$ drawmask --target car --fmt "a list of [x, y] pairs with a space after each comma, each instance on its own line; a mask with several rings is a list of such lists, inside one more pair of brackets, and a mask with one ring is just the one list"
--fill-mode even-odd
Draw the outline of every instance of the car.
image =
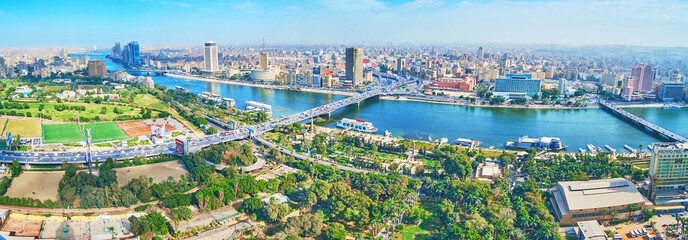
[[333, 163], [332, 165], [331, 163], [331, 166], [335, 166], [337, 165]]

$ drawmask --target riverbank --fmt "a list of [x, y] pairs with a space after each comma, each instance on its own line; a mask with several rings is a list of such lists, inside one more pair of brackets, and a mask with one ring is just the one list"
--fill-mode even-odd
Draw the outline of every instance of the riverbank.
[[[265, 84], [253, 83], [237, 81], [229, 80], [223, 80], [212, 78], [207, 78], [192, 76], [167, 73], [166, 76], [194, 80], [203, 81], [208, 82], [247, 86], [259, 88], [286, 90], [297, 91], [287, 87]], [[307, 92], [326, 94], [342, 95], [347, 96], [352, 96], [357, 93], [351, 92], [345, 92], [341, 91], [320, 89], [308, 88], [299, 88], [298, 91]]]
[[489, 105], [477, 104], [462, 102], [436, 101], [423, 99], [403, 97], [389, 96], [384, 96], [379, 99], [389, 100], [418, 102], [438, 104], [453, 105], [468, 106], [473, 107], [496, 108], [506, 108], [529, 109], [540, 109], [544, 110], [551, 109], [595, 109], [600, 107], [596, 105], [587, 106], [583, 107], [571, 107], [559, 105], [514, 105], [510, 104], [494, 105]]

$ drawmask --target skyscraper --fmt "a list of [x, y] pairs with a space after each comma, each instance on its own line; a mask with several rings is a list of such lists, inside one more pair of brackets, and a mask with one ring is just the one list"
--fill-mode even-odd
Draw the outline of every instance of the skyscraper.
[[128, 43], [122, 51], [122, 55], [121, 58], [124, 63], [131, 66], [136, 66], [140, 64], [140, 54], [139, 43], [135, 41]]
[[268, 68], [268, 54], [265, 48], [265, 43], [263, 39], [263, 44], [259, 59], [259, 66], [261, 70], [267, 70]]
[[352, 82], [352, 85], [357, 86], [362, 84], [363, 78], [363, 71], [362, 67], [363, 61], [363, 49], [361, 48], [349, 47], [351, 48], [346, 48], [346, 63], [345, 68], [346, 78]]
[[633, 90], [636, 92], [647, 93], [652, 92], [652, 87], [655, 76], [655, 70], [652, 66], [641, 64], [639, 64], [634, 66], [632, 70], [632, 74], [635, 78], [635, 81], [633, 85]]
[[112, 50], [112, 57], [119, 59], [121, 56], [121, 49], [120, 42], [116, 42]]
[[484, 54], [484, 50], [482, 46], [480, 46], [477, 53], [477, 59], [481, 60], [482, 58], [483, 60]]
[[206, 72], [215, 72], [219, 71], [218, 64], [218, 50], [215, 42], [210, 41], [205, 43], [204, 55], [205, 69]]
[[89, 76], [93, 77], [98, 76], [96, 77], [101, 77], [105, 74], [106, 68], [105, 70], [105, 65], [102, 60], [95, 60], [91, 61], [88, 61], [88, 68], [87, 66]]
[[404, 73], [406, 69], [406, 60], [403, 58], [398, 58], [397, 63], [397, 71], [401, 73]]
[[560, 95], [564, 96], [565, 95], [567, 94], [567, 88], [568, 88], [567, 84], [567, 80], [565, 79], [560, 79], [559, 81], [559, 85]]

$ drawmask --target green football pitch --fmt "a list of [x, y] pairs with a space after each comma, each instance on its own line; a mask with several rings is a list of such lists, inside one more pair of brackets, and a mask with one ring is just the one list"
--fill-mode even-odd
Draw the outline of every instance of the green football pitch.
[[76, 142], [85, 140], [80, 131], [76, 123], [67, 123], [63, 124], [43, 124], [43, 143], [55, 143]]
[[99, 142], [119, 140], [123, 140], [128, 138], [124, 131], [119, 128], [114, 122], [103, 122], [101, 123], [97, 123], [81, 124], [82, 129], [84, 130], [84, 134], [86, 134], [86, 129], [91, 129], [92, 142]]

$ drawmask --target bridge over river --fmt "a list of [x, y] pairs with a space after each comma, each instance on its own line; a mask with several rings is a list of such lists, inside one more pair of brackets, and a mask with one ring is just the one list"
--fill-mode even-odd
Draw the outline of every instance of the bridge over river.
[[644, 119], [634, 115], [608, 102], [604, 101], [600, 101], [599, 104], [601, 108], [612, 113], [621, 118], [637, 125], [641, 127], [645, 130], [662, 136], [673, 141], [685, 143], [688, 142], [688, 138], [650, 122]]
[[[336, 110], [353, 104], [357, 104], [368, 99], [390, 92], [412, 81], [404, 77], [396, 77], [394, 82], [387, 85], [371, 87], [353, 96], [295, 114], [287, 116], [277, 119], [273, 119], [261, 124], [239, 128], [229, 132], [225, 132], [188, 140], [189, 148], [190, 153], [214, 144], [248, 138], [248, 137], [261, 135], [266, 132], [273, 130], [276, 125], [287, 125], [300, 122], [320, 116], [328, 114]], [[9, 163], [16, 160], [22, 164], [33, 164], [58, 165], [64, 162], [83, 164], [87, 162], [87, 151], [55, 152], [36, 152], [14, 151], [2, 151], [0, 154], [0, 162], [5, 163]], [[146, 157], [156, 156], [163, 154], [167, 155], [176, 154], [176, 145], [172, 142], [167, 142], [152, 145], [123, 148], [104, 151], [92, 151], [92, 161], [98, 160], [103, 162], [108, 158], [112, 158], [118, 160], [129, 159], [137, 156]]]

